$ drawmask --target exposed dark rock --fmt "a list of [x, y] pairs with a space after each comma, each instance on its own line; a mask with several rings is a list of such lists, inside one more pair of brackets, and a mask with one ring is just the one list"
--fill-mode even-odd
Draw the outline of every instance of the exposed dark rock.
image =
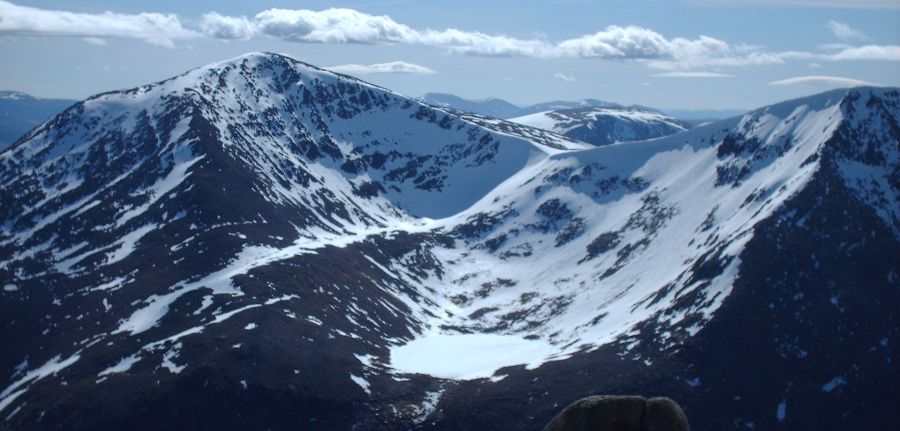
[[648, 399], [638, 396], [591, 396], [577, 400], [562, 411], [545, 427], [543, 431], [689, 431], [689, 425], [686, 416], [678, 404], [671, 399], [662, 397]]
[[688, 420], [682, 409], [674, 400], [664, 397], [655, 397], [647, 400], [642, 427], [641, 429], [645, 431], [689, 431], [690, 429]]

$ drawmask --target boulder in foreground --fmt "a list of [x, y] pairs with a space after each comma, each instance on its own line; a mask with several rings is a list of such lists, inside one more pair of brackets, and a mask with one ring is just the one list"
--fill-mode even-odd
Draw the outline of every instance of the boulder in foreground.
[[684, 413], [678, 404], [669, 398], [661, 397], [646, 399], [639, 396], [591, 396], [577, 400], [562, 411], [545, 427], [543, 431], [689, 431], [690, 427]]

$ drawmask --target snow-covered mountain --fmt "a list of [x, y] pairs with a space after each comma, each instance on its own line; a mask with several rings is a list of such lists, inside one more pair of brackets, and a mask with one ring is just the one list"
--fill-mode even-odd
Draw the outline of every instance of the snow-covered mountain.
[[624, 107], [588, 107], [551, 110], [509, 119], [509, 121], [547, 130], [598, 146], [622, 142], [645, 140], [669, 135], [684, 131], [690, 128], [689, 124], [668, 116], [658, 111], [644, 108]]
[[553, 101], [524, 106], [519, 106], [498, 98], [490, 98], [477, 100], [464, 98], [446, 93], [426, 93], [420, 100], [432, 105], [496, 118], [507, 119], [542, 112], [561, 109], [588, 108], [624, 108], [624, 106], [616, 103], [592, 99], [586, 99], [578, 101]]
[[693, 124], [699, 124], [739, 116], [745, 114], [748, 110], [734, 109], [662, 109], [660, 110], [668, 115], [683, 121]]
[[248, 54], [152, 85], [94, 96], [66, 110], [0, 155], [0, 338], [7, 347], [0, 351], [0, 418], [8, 429], [182, 428], [363, 429], [539, 429], [569, 401], [591, 393], [636, 393], [673, 396], [684, 406], [695, 428], [819, 429], [876, 428], [896, 404], [897, 309], [900, 238], [899, 95], [897, 89], [861, 88], [829, 92], [760, 109], [743, 116], [658, 139], [593, 147], [556, 133], [431, 105], [276, 54]]
[[12, 91], [0, 91], [0, 150], [3, 150], [28, 131], [76, 102], [71, 100], [55, 99], [39, 99], [24, 93]]

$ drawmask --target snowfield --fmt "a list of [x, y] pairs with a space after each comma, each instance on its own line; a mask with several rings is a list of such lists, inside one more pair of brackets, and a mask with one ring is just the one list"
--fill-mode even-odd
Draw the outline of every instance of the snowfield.
[[656, 111], [643, 108], [617, 106], [619, 107], [592, 107], [560, 109], [536, 113], [510, 119], [509, 121], [546, 130], [589, 143], [595, 146], [602, 146], [616, 143], [643, 140], [667, 136], [687, 130], [691, 125]]

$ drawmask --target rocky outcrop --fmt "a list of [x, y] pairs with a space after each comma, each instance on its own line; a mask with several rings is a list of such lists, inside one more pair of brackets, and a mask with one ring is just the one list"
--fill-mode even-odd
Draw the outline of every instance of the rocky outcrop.
[[662, 397], [646, 399], [639, 396], [591, 396], [577, 400], [562, 411], [545, 427], [543, 431], [689, 431], [689, 425], [686, 416], [678, 404], [671, 399]]

